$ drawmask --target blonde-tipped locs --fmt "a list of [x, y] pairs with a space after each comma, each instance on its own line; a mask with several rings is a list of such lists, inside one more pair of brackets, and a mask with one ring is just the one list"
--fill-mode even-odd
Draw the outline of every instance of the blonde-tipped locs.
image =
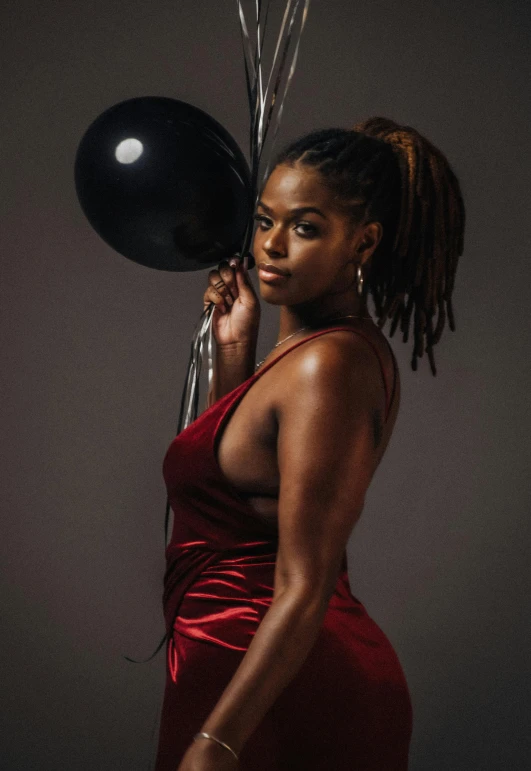
[[389, 119], [376, 117], [356, 124], [353, 130], [331, 128], [313, 132], [295, 141], [278, 156], [275, 164], [300, 162], [317, 168], [357, 218], [381, 221], [384, 235], [371, 259], [366, 285], [373, 298], [379, 327], [391, 320], [390, 337], [400, 325], [403, 341], [407, 343], [412, 316], [414, 341], [411, 365], [413, 370], [417, 370], [417, 358], [427, 353], [432, 374], [436, 374], [433, 346], [439, 341], [448, 318], [450, 329], [456, 330], [451, 299], [459, 256], [463, 253], [464, 241], [465, 211], [459, 183], [446, 158], [437, 148], [413, 128], [400, 125]]

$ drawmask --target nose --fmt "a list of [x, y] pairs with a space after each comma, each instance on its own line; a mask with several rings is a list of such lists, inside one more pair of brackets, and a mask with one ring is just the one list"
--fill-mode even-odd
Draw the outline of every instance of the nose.
[[264, 251], [269, 255], [273, 257], [285, 256], [286, 250], [285, 240], [280, 228], [272, 227], [268, 232], [265, 240], [263, 246]]

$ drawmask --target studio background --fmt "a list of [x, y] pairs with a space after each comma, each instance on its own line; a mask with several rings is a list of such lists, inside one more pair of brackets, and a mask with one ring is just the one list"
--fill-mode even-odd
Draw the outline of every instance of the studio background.
[[[159, 95], [186, 100], [216, 117], [247, 150], [248, 113], [236, 4], [231, 0], [35, 2], [4, 2], [1, 13], [1, 291], [2, 473], [1, 557], [2, 604], [1, 667], [3, 730], [0, 764], [5, 771], [143, 771], [152, 765], [164, 675], [164, 652], [146, 665], [129, 664], [122, 656], [148, 657], [164, 633], [161, 600], [164, 560], [162, 459], [174, 434], [193, 329], [200, 313], [207, 271], [177, 274], [147, 269], [113, 252], [90, 227], [79, 207], [73, 184], [73, 164], [78, 143], [90, 122], [109, 106], [134, 96]], [[529, 767], [528, 720], [530, 675], [527, 564], [530, 536], [529, 497], [530, 273], [529, 75], [530, 5], [521, 1], [313, 0], [278, 144], [316, 127], [349, 125], [380, 114], [416, 128], [445, 152], [461, 182], [467, 213], [465, 251], [458, 267], [454, 300], [457, 332], [446, 329], [435, 351], [438, 373], [434, 379], [424, 356], [416, 373], [410, 370], [411, 343], [390, 339], [402, 369], [402, 403], [394, 435], [368, 494], [364, 512], [348, 546], [352, 590], [391, 639], [406, 672], [415, 709], [410, 771], [522, 771]], [[276, 310], [262, 303], [261, 359], [276, 341]]]

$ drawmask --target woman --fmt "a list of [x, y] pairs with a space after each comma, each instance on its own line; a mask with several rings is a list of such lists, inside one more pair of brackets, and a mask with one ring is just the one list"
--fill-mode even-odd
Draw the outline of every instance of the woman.
[[[447, 312], [453, 329], [451, 296], [458, 257], [463, 251], [464, 211], [459, 185], [444, 156], [415, 130], [378, 117], [349, 130], [331, 129], [311, 133], [281, 152], [260, 196], [253, 249], [263, 300], [280, 307], [279, 342], [254, 372], [260, 311], [258, 298], [239, 260], [210, 271], [204, 303], [214, 302], [213, 330], [217, 343], [214, 381], [206, 411], [173, 440], [164, 459], [163, 472], [175, 518], [167, 555], [164, 604], [168, 633], [167, 672], [156, 771], [183, 771], [403, 771], [407, 766], [412, 724], [411, 703], [403, 671], [389, 640], [350, 591], [345, 546], [362, 511], [366, 492], [388, 444], [400, 404], [400, 383], [396, 360], [381, 328], [390, 317], [392, 334], [399, 323], [406, 342], [413, 314], [413, 370], [425, 348], [435, 375], [433, 348], [443, 332]], [[366, 307], [371, 292], [379, 322], [375, 324]]]

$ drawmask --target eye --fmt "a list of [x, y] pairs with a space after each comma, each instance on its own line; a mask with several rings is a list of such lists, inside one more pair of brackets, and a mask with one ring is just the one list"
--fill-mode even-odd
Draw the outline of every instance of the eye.
[[[318, 231], [317, 227], [308, 222], [298, 222], [294, 228], [298, 235], [304, 238], [310, 238], [316, 235]], [[271, 219], [261, 214], [254, 214], [253, 219], [259, 223], [259, 230], [268, 230], [271, 225]]]
[[269, 218], [268, 218], [263, 215], [259, 214], [255, 214], [253, 218], [255, 221], [259, 223], [259, 227], [263, 230], [264, 228], [263, 226], [270, 222]]
[[297, 233], [304, 237], [310, 237], [314, 236], [317, 232], [317, 228], [313, 225], [309, 223], [305, 222], [301, 222], [297, 224], [296, 229], [303, 228], [302, 232]]

